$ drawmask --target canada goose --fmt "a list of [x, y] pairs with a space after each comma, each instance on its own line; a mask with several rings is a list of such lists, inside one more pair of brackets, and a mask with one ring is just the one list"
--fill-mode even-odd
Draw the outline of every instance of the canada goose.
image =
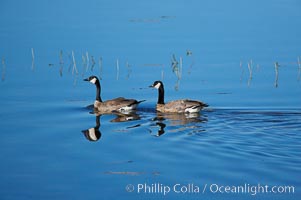
[[167, 103], [164, 102], [164, 86], [162, 82], [160, 81], [156, 81], [149, 87], [152, 87], [158, 89], [158, 99], [156, 107], [156, 110], [160, 112], [167, 113], [194, 113], [198, 112], [204, 107], [208, 107], [208, 105], [204, 103], [199, 101], [186, 99], [178, 100], [171, 101]]
[[122, 97], [116, 98], [111, 100], [103, 101], [102, 100], [100, 96], [101, 89], [99, 79], [95, 76], [91, 76], [88, 78], [84, 79], [84, 81], [88, 81], [96, 85], [96, 98], [94, 104], [94, 109], [101, 113], [110, 113], [114, 111], [123, 112], [124, 112], [136, 109], [137, 105], [146, 100], [140, 101], [138, 101], [134, 99], [126, 99]]

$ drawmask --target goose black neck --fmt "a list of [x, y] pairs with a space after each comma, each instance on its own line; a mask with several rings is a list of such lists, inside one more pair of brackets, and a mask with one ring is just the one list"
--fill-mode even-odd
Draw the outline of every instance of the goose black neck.
[[99, 81], [98, 80], [95, 82], [96, 88], [96, 100], [100, 102], [102, 102], [102, 100], [100, 96], [100, 94], [101, 90]]
[[161, 85], [158, 90], [158, 95], [159, 93], [158, 98], [158, 102], [156, 103], [160, 104], [164, 104], [164, 87], [165, 86]]

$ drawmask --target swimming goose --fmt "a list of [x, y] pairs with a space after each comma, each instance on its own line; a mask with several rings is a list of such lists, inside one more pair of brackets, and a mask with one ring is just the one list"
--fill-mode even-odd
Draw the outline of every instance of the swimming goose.
[[160, 112], [167, 113], [194, 113], [198, 112], [204, 107], [208, 107], [208, 105], [204, 103], [199, 101], [186, 99], [178, 100], [171, 101], [167, 103], [164, 102], [164, 86], [162, 82], [160, 81], [156, 81], [149, 87], [152, 87], [158, 89], [158, 99], [156, 107], [156, 110]]
[[84, 81], [88, 81], [95, 85], [96, 87], [96, 98], [94, 104], [94, 109], [99, 112], [104, 113], [110, 113], [114, 111], [124, 112], [129, 111], [136, 109], [137, 105], [145, 100], [139, 101], [138, 101], [134, 99], [126, 99], [122, 97], [116, 98], [111, 100], [103, 101], [102, 100], [100, 96], [101, 89], [99, 79], [95, 76], [91, 76], [88, 78], [84, 79]]

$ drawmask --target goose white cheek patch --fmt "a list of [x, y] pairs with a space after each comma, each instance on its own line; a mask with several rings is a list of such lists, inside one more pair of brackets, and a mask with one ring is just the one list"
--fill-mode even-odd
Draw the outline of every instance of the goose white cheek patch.
[[94, 84], [96, 83], [96, 78], [94, 78], [89, 81]]
[[161, 85], [161, 83], [157, 83], [154, 87], [157, 89], [159, 89]]

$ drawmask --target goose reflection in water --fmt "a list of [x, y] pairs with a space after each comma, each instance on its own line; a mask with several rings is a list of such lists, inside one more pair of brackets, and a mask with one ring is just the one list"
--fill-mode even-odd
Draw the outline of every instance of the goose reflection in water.
[[[99, 129], [100, 127], [100, 118], [102, 115], [102, 113], [98, 112], [91, 112], [91, 114], [95, 114], [96, 118], [96, 126], [85, 130], [82, 130], [82, 132], [87, 140], [94, 142], [98, 141], [101, 137], [102, 135]], [[140, 117], [137, 113], [133, 112], [113, 112], [112, 114], [116, 116], [117, 117], [109, 121], [112, 122], [124, 122], [128, 121], [139, 120], [140, 118]]]
[[[208, 121], [206, 118], [202, 117], [200, 113], [184, 113], [186, 114], [180, 113], [165, 113], [157, 112], [157, 116], [151, 120], [156, 121], [155, 126], [159, 127], [159, 128], [156, 135], [154, 135], [158, 137], [162, 135], [166, 132], [165, 129], [167, 127], [176, 127], [176, 129], [170, 130], [168, 131], [171, 132], [176, 132], [180, 131], [184, 128], [185, 129], [195, 129], [200, 127], [195, 125], [193, 126], [183, 126], [183, 125], [204, 123]], [[200, 130], [203, 131], [205, 130]]]
[[82, 132], [86, 138], [88, 140], [92, 142], [98, 141], [101, 137], [102, 134], [101, 133], [99, 130], [100, 124], [100, 116], [102, 115], [96, 115], [96, 126], [85, 130], [82, 130]]
[[124, 122], [138, 120], [142, 118], [134, 111], [130, 111], [132, 112], [113, 112], [116, 116], [117, 117], [113, 119], [109, 122]]

